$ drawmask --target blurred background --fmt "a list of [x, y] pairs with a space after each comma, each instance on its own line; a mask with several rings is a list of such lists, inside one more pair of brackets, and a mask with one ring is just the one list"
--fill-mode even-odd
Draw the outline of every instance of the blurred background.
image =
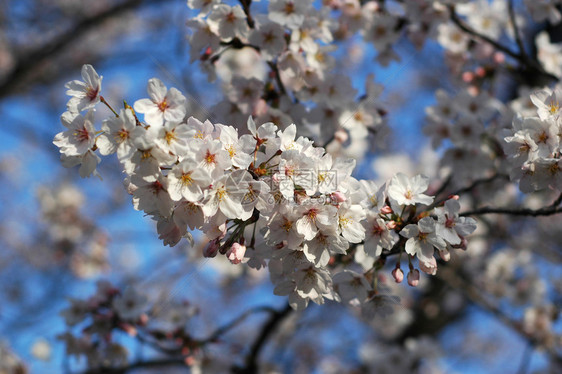
[[[203, 120], [222, 96], [220, 80], [210, 84], [197, 63], [190, 64], [186, 21], [195, 15], [184, 0], [0, 0], [0, 214], [0, 373], [80, 373], [87, 369], [85, 359], [72, 357], [59, 337], [69, 329], [60, 313], [69, 307], [69, 298], [85, 299], [96, 292], [96, 281], [107, 280], [120, 290], [132, 285], [147, 292], [163, 314], [170, 305], [182, 305], [190, 311], [184, 324], [194, 336], [205, 336], [250, 309], [265, 306], [281, 311], [287, 300], [274, 295], [266, 272], [232, 265], [222, 258], [202, 259], [203, 237], [197, 234], [194, 248], [184, 241], [173, 248], [162, 246], [153, 222], [132, 209], [131, 199], [123, 187], [120, 166], [116, 158], [106, 158], [98, 169], [104, 181], [94, 178], [80, 179], [76, 169], [63, 169], [52, 137], [63, 129], [59, 120], [66, 103], [64, 83], [79, 78], [82, 64], [92, 64], [102, 77], [103, 96], [116, 108], [146, 96], [146, 82], [156, 76], [169, 87], [176, 87], [189, 98], [191, 112]], [[415, 358], [417, 370], [430, 373], [507, 373], [555, 370], [557, 360], [533, 346], [508, 320], [521, 320], [525, 309], [501, 295], [491, 303], [473, 295], [476, 285], [458, 277], [458, 263], [443, 270], [440, 276], [425, 279], [421, 288], [414, 290], [405, 285], [392, 286], [392, 293], [401, 296], [401, 305], [388, 317], [367, 318], [342, 304], [311, 305], [306, 311], [292, 314], [261, 356], [280, 372], [342, 373], [347, 372], [399, 372], [400, 362]], [[421, 133], [425, 107], [435, 104], [434, 90], [453, 87], [445, 75], [441, 47], [430, 41], [420, 51], [407, 41], [399, 42], [396, 49], [402, 60], [384, 68], [373, 62], [374, 50], [354, 38], [341, 43], [342, 48], [335, 53], [340, 71], [351, 72], [354, 87], [362, 93], [368, 73], [374, 73], [376, 82], [384, 86], [383, 100], [389, 112], [390, 134], [385, 148], [371, 149], [360, 162], [355, 174], [359, 178], [382, 178], [400, 170], [436, 175], [438, 156]], [[472, 253], [489, 255], [488, 262], [510, 269], [503, 282], [522, 292], [547, 292], [560, 298], [560, 242], [553, 236], [553, 251], [538, 260], [509, 248], [501, 259], [488, 254], [488, 245], [475, 241]], [[219, 367], [211, 372], [218, 372], [240, 361], [268, 316], [256, 312], [204, 352]], [[130, 362], [158, 357], [162, 354], [140, 340], [121, 332], [111, 338], [127, 349]], [[150, 372], [190, 372], [182, 366]], [[109, 116], [107, 109], [98, 107], [97, 120]], [[262, 0], [251, 5], [263, 11], [268, 3]], [[548, 327], [560, 331], [560, 324]]]

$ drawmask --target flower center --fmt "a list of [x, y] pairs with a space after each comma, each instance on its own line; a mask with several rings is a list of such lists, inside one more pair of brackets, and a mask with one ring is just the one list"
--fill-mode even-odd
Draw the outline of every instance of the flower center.
[[216, 154], [212, 154], [208, 149], [205, 156], [205, 163], [209, 165], [217, 163], [216, 162]]
[[117, 143], [121, 143], [125, 141], [125, 140], [129, 138], [129, 132], [126, 130], [122, 129], [116, 133], [114, 138]]
[[174, 131], [170, 131], [172, 132], [166, 132], [165, 137], [165, 139], [168, 145], [169, 145], [173, 142], [171, 141], [177, 140], [177, 137]]
[[89, 87], [88, 86], [86, 93], [86, 97], [92, 101], [96, 99], [98, 95], [99, 91], [99, 88]]
[[232, 158], [236, 155], [236, 151], [233, 144], [229, 144], [226, 148], [227, 152], [228, 151], [230, 158]]
[[168, 107], [169, 109], [169, 104], [167, 102], [165, 98], [163, 101], [158, 104], [158, 109], [162, 112], [164, 112]]
[[80, 129], [78, 129], [74, 132], [74, 136], [75, 136], [77, 140], [81, 142], [88, 141], [90, 137], [89, 132], [84, 128]]
[[190, 186], [193, 182], [193, 180], [191, 176], [191, 172], [189, 173], [183, 174], [180, 179], [182, 185], [185, 186]]
[[224, 187], [219, 187], [221, 188], [217, 189], [216, 195], [219, 202], [223, 200], [227, 194], [227, 193]]

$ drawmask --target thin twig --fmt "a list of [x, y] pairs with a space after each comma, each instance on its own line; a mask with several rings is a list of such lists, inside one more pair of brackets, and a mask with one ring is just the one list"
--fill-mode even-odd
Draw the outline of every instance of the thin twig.
[[277, 84], [282, 94], [287, 95], [287, 91], [282, 81], [281, 82], [280, 74], [279, 70], [276, 64], [270, 61], [267, 61], [268, 65], [274, 73]]
[[454, 7], [450, 6], [449, 8], [451, 16], [451, 20], [462, 30], [469, 34], [478, 38], [494, 46], [497, 50], [501, 51], [510, 56], [529, 68], [531, 70], [544, 76], [551, 80], [558, 81], [559, 78], [545, 71], [541, 65], [535, 61], [525, 57], [522, 55], [513, 51], [507, 47], [494, 40], [487, 36], [480, 33], [473, 29], [461, 20], [456, 13]]
[[515, 39], [519, 49], [519, 52], [523, 59], [528, 60], [529, 60], [528, 56], [527, 56], [521, 36], [520, 31], [516, 23], [516, 19], [515, 14], [513, 0], [509, 0], [508, 3], [508, 9], [510, 20], [511, 21], [514, 32]]
[[[460, 188], [450, 193], [444, 198], [437, 200], [429, 206], [426, 210], [429, 211], [435, 207], [439, 206], [447, 200], [448, 200], [449, 196], [456, 195], [460, 195], [464, 193], [472, 191], [473, 189], [482, 184], [488, 183], [493, 181], [498, 178], [502, 177], [504, 178], [508, 178], [506, 175], [498, 174], [491, 175], [493, 176], [475, 180], [469, 185], [465, 187]], [[447, 185], [451, 178], [451, 175], [435, 195], [437, 196], [442, 193]]]
[[241, 323], [249, 316], [256, 313], [266, 312], [273, 314], [279, 313], [276, 310], [268, 306], [260, 306], [251, 309], [242, 314], [229, 323], [219, 328], [208, 337], [198, 342], [201, 344], [211, 343], [217, 341], [219, 337], [223, 335], [230, 330], [237, 326]]
[[[457, 268], [450, 266], [441, 267], [441, 270], [437, 276], [444, 280], [449, 286], [459, 291], [471, 302], [483, 310], [490, 313], [507, 326], [515, 331], [533, 347], [537, 347], [539, 343], [524, 331], [521, 323], [510, 318], [496, 305], [487, 299], [484, 295], [481, 289], [480, 289], [465, 279], [460, 275], [461, 271]], [[554, 349], [543, 347], [549, 354], [552, 358], [558, 361], [562, 358]]]
[[562, 213], [562, 206], [549, 206], [542, 208], [538, 209], [518, 208], [513, 209], [507, 208], [503, 208], [485, 207], [478, 209], [461, 213], [460, 216], [484, 215], [487, 214], [502, 214], [518, 216], [532, 216], [532, 217], [553, 215], [555, 214]]

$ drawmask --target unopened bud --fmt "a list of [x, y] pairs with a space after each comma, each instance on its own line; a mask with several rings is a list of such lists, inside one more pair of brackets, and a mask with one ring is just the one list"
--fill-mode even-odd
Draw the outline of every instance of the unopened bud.
[[420, 275], [419, 271], [416, 269], [414, 269], [410, 271], [407, 276], [407, 281], [409, 285], [413, 287], [417, 287], [419, 283]]
[[473, 81], [474, 79], [474, 73], [467, 71], [462, 74], [462, 78], [465, 83], [469, 83]]
[[341, 192], [340, 191], [336, 191], [331, 194], [331, 199], [333, 202], [340, 203], [345, 202], [347, 199], [345, 195]]
[[226, 254], [227, 258], [229, 259], [232, 264], [239, 264], [243, 260], [246, 249], [246, 246], [242, 244], [238, 243], [234, 243], [229, 249]]
[[479, 89], [477, 86], [472, 85], [468, 87], [467, 90], [472, 96], [476, 96], [478, 95], [480, 90]]
[[389, 214], [393, 212], [392, 208], [390, 206], [386, 205], [381, 209], [381, 213], [384, 214]]
[[215, 257], [217, 254], [220, 246], [218, 240], [212, 240], [214, 241], [210, 241], [203, 251], [203, 256], [209, 258]]
[[443, 261], [448, 262], [450, 260], [451, 256], [449, 251], [445, 249], [446, 250], [439, 250], [439, 255], [440, 257]]
[[493, 58], [494, 62], [496, 62], [498, 64], [503, 64], [505, 61], [505, 56], [504, 54], [500, 52], [496, 52], [495, 54], [494, 52]]
[[392, 220], [393, 221], [389, 221], [386, 225], [389, 230], [392, 230], [396, 228], [397, 226], [397, 225], [396, 221]]
[[129, 335], [133, 337], [137, 335], [137, 330], [133, 325], [126, 323], [122, 323], [119, 327]]
[[340, 143], [344, 143], [348, 140], [349, 136], [348, 134], [345, 130], [341, 129], [340, 129], [336, 131], [334, 135], [334, 139]]
[[477, 68], [476, 68], [475, 72], [477, 76], [481, 78], [485, 76], [486, 75], [486, 71], [483, 67], [479, 67]]
[[419, 261], [419, 265], [420, 269], [421, 270], [425, 273], [431, 275], [435, 275], [437, 271], [437, 265], [436, 261], [434, 257], [430, 257], [429, 261]]
[[188, 356], [186, 357], [185, 357], [184, 361], [187, 366], [192, 366], [196, 364], [196, 360], [195, 360], [194, 356]]
[[398, 267], [397, 267], [391, 273], [396, 283], [400, 283], [403, 281], [404, 275], [403, 271]]
[[453, 244], [453, 248], [455, 248], [465, 250], [467, 249], [468, 242], [467, 239], [461, 236], [461, 243], [454, 245]]
[[142, 326], [146, 326], [149, 320], [148, 314], [144, 313], [139, 317], [138, 324]]

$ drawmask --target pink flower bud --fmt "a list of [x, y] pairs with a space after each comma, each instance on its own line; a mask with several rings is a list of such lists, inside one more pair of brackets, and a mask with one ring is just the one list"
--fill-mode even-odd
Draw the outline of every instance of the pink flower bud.
[[436, 261], [434, 257], [430, 257], [429, 261], [419, 261], [419, 265], [420, 269], [421, 270], [425, 273], [431, 275], [435, 275], [437, 271], [437, 265]]
[[450, 199], [457, 200], [457, 202], [460, 198], [460, 196], [458, 195], [452, 195], [451, 194]]
[[397, 226], [397, 225], [396, 221], [389, 221], [386, 225], [389, 230], [392, 230], [396, 228]]
[[413, 287], [417, 287], [419, 283], [420, 275], [419, 271], [416, 269], [414, 269], [410, 271], [407, 276], [407, 281], [409, 285]]
[[465, 250], [467, 249], [468, 242], [467, 239], [461, 236], [461, 243], [454, 245], [453, 244], [453, 248], [455, 248]]
[[495, 52], [493, 56], [493, 60], [498, 64], [503, 64], [505, 61], [505, 56], [504, 54], [500, 52]]
[[149, 318], [147, 314], [144, 313], [139, 317], [138, 324], [142, 326], [146, 326], [149, 320]]
[[474, 73], [467, 71], [462, 74], [462, 78], [464, 82], [469, 83], [473, 81], [474, 79]]
[[347, 199], [345, 195], [341, 192], [340, 191], [336, 191], [331, 194], [331, 198], [333, 202], [340, 203], [345, 202]]
[[263, 115], [267, 113], [268, 107], [267, 103], [262, 99], [260, 99], [254, 106], [254, 112], [251, 114], [256, 117]]
[[387, 205], [385, 206], [381, 209], [381, 213], [384, 214], [389, 214], [393, 212], [391, 207]]
[[468, 87], [467, 90], [472, 96], [477, 96], [479, 93], [479, 88], [476, 86], [472, 85]]
[[133, 325], [126, 323], [122, 323], [121, 325], [120, 323], [120, 328], [124, 331], [129, 335], [134, 337], [135, 336], [137, 335], [137, 330]]
[[225, 237], [227, 232], [227, 227], [226, 223], [224, 223], [217, 227], [217, 228], [221, 233], [220, 237], [221, 239]]
[[214, 241], [210, 241], [203, 251], [203, 256], [208, 258], [216, 256], [218, 252], [219, 248], [219, 240], [212, 240]]
[[229, 259], [231, 263], [235, 264], [239, 264], [243, 260], [246, 249], [246, 246], [242, 244], [238, 243], [234, 243], [229, 249], [226, 254], [227, 258]]
[[403, 281], [404, 275], [402, 270], [398, 267], [397, 267], [391, 273], [396, 283], [400, 283]]
[[334, 135], [334, 139], [340, 143], [344, 143], [348, 140], [349, 136], [348, 134], [345, 130], [341, 129], [340, 129], [336, 131]]
[[449, 251], [447, 250], [439, 250], [439, 255], [442, 260], [446, 262], [448, 262], [450, 260], [451, 256]]
[[476, 68], [475, 72], [477, 76], [482, 78], [483, 77], [486, 75], [486, 71], [483, 67], [479, 67], [477, 68]]

